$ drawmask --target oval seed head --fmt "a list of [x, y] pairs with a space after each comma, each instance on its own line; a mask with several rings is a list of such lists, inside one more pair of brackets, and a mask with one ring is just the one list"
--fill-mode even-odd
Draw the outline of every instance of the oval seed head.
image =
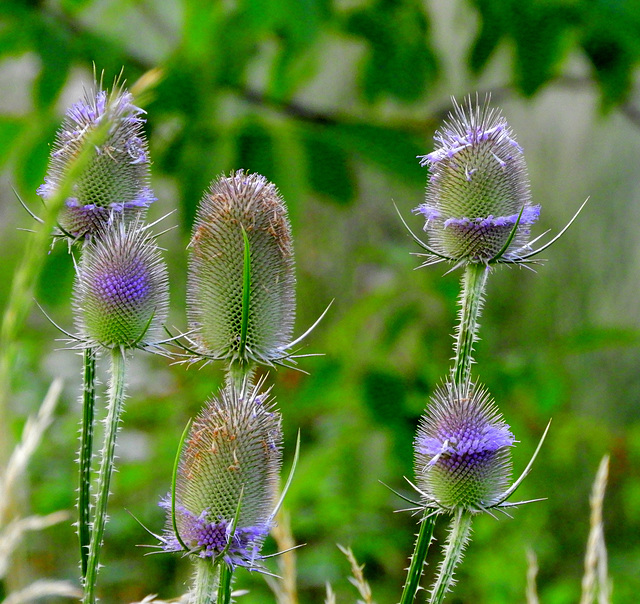
[[[263, 542], [271, 527], [273, 511], [277, 501], [279, 475], [282, 458], [281, 416], [274, 408], [266, 393], [259, 393], [257, 387], [251, 387], [248, 392], [239, 394], [233, 386], [227, 385], [218, 396], [211, 399], [192, 424], [180, 456], [175, 485], [175, 523], [180, 538], [190, 552], [200, 557], [216, 559], [224, 553], [224, 561], [233, 566], [253, 566]], [[166, 551], [182, 551], [183, 547], [174, 531], [171, 516], [171, 496], [160, 503], [170, 513], [162, 545]], [[230, 533], [235, 521], [235, 532]]]
[[498, 504], [508, 487], [512, 469], [510, 450], [515, 441], [508, 425], [504, 422], [488, 392], [481, 389], [471, 391], [468, 396], [462, 398], [453, 384], [448, 383], [435, 391], [425, 414], [421, 419], [414, 445], [416, 478], [417, 486], [426, 498], [425, 505], [448, 511], [461, 508], [474, 512], [478, 512]]
[[112, 221], [114, 215], [123, 216], [127, 219], [140, 215], [155, 199], [150, 186], [150, 161], [143, 126], [146, 120], [142, 117], [145, 112], [133, 104], [133, 96], [116, 85], [109, 96], [105, 90], [85, 91], [85, 98], [71, 106], [67, 112], [62, 125], [56, 136], [44, 184], [39, 187], [38, 194], [46, 201], [54, 196], [64, 181], [66, 173], [85, 145], [88, 138], [106, 119], [110, 125], [104, 142], [93, 149], [87, 165], [73, 184], [70, 195], [66, 200], [57, 220], [63, 233], [74, 238], [90, 237]]
[[120, 221], [115, 227], [104, 232], [100, 238], [94, 238], [85, 246], [77, 272], [74, 289], [74, 305], [76, 312], [76, 322], [83, 339], [91, 344], [111, 348], [118, 347], [133, 348], [155, 344], [162, 338], [163, 326], [168, 314], [168, 274], [158, 248], [151, 236], [136, 223], [126, 224]]
[[[200, 203], [191, 238], [188, 286], [188, 318], [200, 353], [206, 356], [246, 364], [252, 362], [270, 364], [286, 356], [285, 350], [290, 342], [295, 315], [295, 284], [293, 246], [286, 206], [274, 185], [258, 174], [247, 174], [240, 170], [227, 177], [223, 175], [214, 181]], [[248, 282], [245, 265], [245, 233], [250, 257]]]
[[[540, 207], [532, 205], [527, 170], [523, 153], [505, 119], [497, 109], [489, 107], [488, 97], [482, 106], [468, 97], [464, 106], [454, 102], [455, 109], [442, 129], [435, 134], [436, 145], [433, 152], [421, 158], [421, 165], [429, 165], [430, 173], [425, 200], [415, 211], [425, 217], [430, 246], [438, 254], [452, 261], [483, 262], [518, 259], [518, 252], [528, 243], [529, 227], [538, 219]], [[517, 231], [509, 244], [514, 227]]]

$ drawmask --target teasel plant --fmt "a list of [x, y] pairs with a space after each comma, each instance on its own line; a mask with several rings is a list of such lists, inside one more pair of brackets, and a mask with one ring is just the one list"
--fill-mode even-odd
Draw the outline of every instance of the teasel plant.
[[463, 271], [457, 323], [454, 334], [453, 364], [448, 376], [433, 395], [420, 421], [414, 445], [416, 479], [412, 485], [419, 497], [411, 509], [420, 517], [419, 529], [400, 603], [407, 604], [415, 601], [437, 517], [443, 515], [450, 517], [449, 535], [444, 547], [444, 556], [429, 594], [429, 604], [440, 604], [455, 583], [454, 574], [470, 538], [473, 517], [481, 513], [496, 514], [530, 501], [508, 502], [530, 471], [548, 431], [547, 427], [530, 461], [518, 479], [511, 484], [511, 449], [516, 441], [489, 392], [472, 377], [473, 356], [488, 276], [500, 264], [529, 267], [540, 262], [536, 257], [562, 236], [584, 207], [584, 203], [556, 237], [534, 249], [539, 239], [530, 240], [531, 227], [539, 218], [540, 206], [532, 204], [524, 153], [500, 110], [491, 106], [489, 96], [482, 101], [477, 96], [466, 98], [461, 105], [453, 100], [454, 109], [441, 129], [436, 132], [434, 151], [418, 159], [430, 172], [424, 202], [413, 211], [425, 219], [426, 242], [413, 233], [405, 221], [400, 217], [413, 239], [422, 249], [423, 267], [444, 262]]
[[67, 111], [53, 144], [45, 180], [37, 192], [46, 204], [60, 192], [61, 185], [80, 151], [95, 131], [104, 128], [102, 139], [94, 144], [88, 160], [81, 171], [77, 173], [65, 195], [57, 217], [57, 237], [66, 238], [71, 244], [98, 236], [116, 220], [140, 219], [156, 198], [150, 186], [150, 160], [144, 128], [146, 111], [134, 104], [134, 95], [125, 88], [120, 76], [116, 78], [110, 91], [103, 89], [102, 75], [99, 82], [94, 73], [94, 86], [84, 92], [84, 98], [73, 104]]
[[[78, 334], [74, 338], [76, 348], [92, 350], [109, 356], [111, 369], [103, 445], [101, 452], [95, 492], [95, 504], [91, 518], [88, 497], [81, 502], [87, 507], [81, 513], [87, 522], [88, 534], [80, 538], [83, 549], [87, 547], [83, 540], [88, 540], [87, 558], [83, 558], [84, 602], [90, 604], [96, 600], [96, 585], [100, 554], [107, 518], [107, 509], [111, 478], [114, 469], [116, 439], [125, 398], [127, 358], [135, 348], [163, 353], [164, 324], [168, 314], [169, 291], [167, 270], [158, 247], [148, 225], [120, 221], [98, 238], [93, 239], [85, 246], [81, 260], [77, 267], [73, 299]], [[80, 461], [90, 465], [85, 469], [89, 474], [92, 451], [83, 439]], [[83, 422], [83, 434], [92, 434], [92, 427], [86, 413]]]
[[[103, 89], [102, 75], [98, 81], [94, 74], [94, 85], [67, 112], [54, 142], [44, 183], [38, 190], [46, 209], [55, 204], [57, 220], [53, 239], [66, 239], [70, 250], [79, 254], [74, 292], [74, 303], [78, 335], [66, 334], [83, 353], [82, 417], [80, 434], [78, 505], [77, 527], [80, 547], [80, 563], [86, 602], [95, 600], [95, 584], [104, 529], [110, 478], [114, 461], [115, 437], [124, 398], [126, 352], [134, 348], [157, 348], [168, 307], [168, 292], [166, 272], [153, 237], [143, 221], [147, 208], [155, 199], [150, 183], [150, 162], [144, 128], [144, 110], [134, 104], [135, 96], [125, 88], [120, 76], [115, 78], [111, 91]], [[96, 395], [96, 365], [98, 356], [107, 350], [112, 366], [107, 425], [95, 500], [95, 518], [91, 514], [91, 486]], [[138, 96], [154, 85], [159, 73], [147, 73], [134, 87]]]
[[297, 444], [292, 469], [279, 500], [276, 504], [282, 452], [280, 418], [264, 388], [266, 374], [255, 381], [257, 367], [293, 367], [300, 356], [294, 348], [314, 327], [292, 341], [295, 312], [295, 272], [292, 237], [286, 206], [275, 185], [260, 175], [239, 170], [215, 179], [199, 204], [189, 246], [187, 290], [188, 332], [181, 338], [172, 337], [186, 363], [221, 363], [225, 370], [225, 384], [220, 393], [212, 398], [192, 425], [187, 427], [177, 455], [171, 496], [161, 502], [169, 517], [164, 535], [158, 536], [162, 551], [180, 552], [193, 560], [196, 568], [189, 600], [197, 604], [230, 603], [232, 581], [237, 567], [268, 574], [260, 551], [293, 476], [298, 454]]
[[326, 310], [310, 328], [298, 338], [292, 339], [295, 316], [295, 267], [291, 230], [285, 203], [275, 185], [259, 174], [239, 170], [215, 179], [199, 204], [189, 248], [189, 264], [187, 294], [187, 313], [189, 321], [188, 345], [183, 347], [190, 362], [223, 361], [228, 367], [229, 376], [241, 383], [257, 366], [272, 367], [282, 366], [295, 367], [298, 358], [311, 355], [298, 355], [296, 348], [324, 317]]
[[[167, 512], [166, 526], [163, 535], [156, 535], [159, 551], [176, 552], [192, 560], [194, 567], [193, 585], [189, 597], [191, 604], [202, 604], [230, 602], [233, 576], [237, 567], [270, 575], [262, 561], [267, 557], [261, 554], [262, 544], [271, 530], [293, 476], [293, 468], [279, 496], [279, 476], [282, 463], [282, 439], [281, 416], [268, 389], [264, 389], [265, 375], [255, 383], [247, 376], [239, 387], [233, 380], [224, 385], [216, 396], [211, 397], [200, 413], [185, 429], [176, 458], [171, 492], [159, 503]], [[293, 467], [297, 458], [297, 447]]]

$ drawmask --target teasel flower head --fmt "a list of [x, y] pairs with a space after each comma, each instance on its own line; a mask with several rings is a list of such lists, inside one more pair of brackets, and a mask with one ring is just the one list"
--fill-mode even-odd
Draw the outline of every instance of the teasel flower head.
[[295, 283], [293, 245], [286, 207], [276, 187], [261, 175], [249, 174], [241, 170], [215, 180], [201, 201], [196, 218], [191, 239], [188, 284], [188, 315], [192, 339], [201, 358], [223, 360], [243, 366], [259, 363], [269, 365], [288, 359], [295, 313]]
[[44, 184], [39, 187], [38, 194], [46, 201], [54, 196], [65, 181], [68, 171], [96, 130], [108, 122], [107, 130], [101, 143], [95, 146], [86, 166], [75, 179], [58, 218], [60, 235], [67, 236], [73, 240], [87, 238], [97, 233], [116, 218], [139, 217], [155, 199], [153, 192], [150, 187], [150, 160], [143, 126], [145, 122], [144, 111], [133, 104], [133, 96], [116, 82], [110, 95], [97, 84], [94, 90], [86, 91], [84, 99], [76, 103], [68, 110], [54, 143]]
[[420, 423], [414, 445], [415, 455], [416, 485], [422, 496], [425, 507], [445, 512], [461, 509], [476, 513], [503, 505], [506, 498], [511, 493], [508, 486], [512, 472], [511, 449], [515, 442], [514, 437], [487, 391], [472, 386], [467, 394], [463, 395], [453, 383], [447, 383], [436, 390]]
[[426, 264], [447, 260], [457, 264], [475, 263], [516, 262], [522, 260], [528, 248], [530, 227], [539, 218], [540, 206], [532, 205], [526, 166], [522, 148], [516, 141], [513, 133], [499, 110], [490, 107], [488, 97], [482, 105], [468, 97], [462, 106], [454, 101], [454, 111], [441, 129], [435, 135], [436, 146], [433, 152], [421, 157], [421, 165], [429, 167], [430, 175], [424, 203], [414, 210], [426, 219], [425, 230], [429, 235]]
[[101, 237], [90, 240], [85, 247], [77, 271], [74, 287], [73, 300], [80, 342], [84, 345], [109, 348], [133, 348], [154, 347], [162, 341], [164, 323], [168, 314], [168, 273], [158, 247], [148, 229], [137, 222], [126, 223], [119, 220], [112, 228], [105, 231]]
[[169, 512], [165, 534], [159, 538], [164, 551], [178, 551], [211, 560], [213, 564], [223, 561], [231, 567], [241, 566], [260, 571], [260, 548], [272, 525], [277, 506], [278, 488], [282, 456], [282, 441], [281, 418], [267, 392], [260, 392], [262, 381], [255, 386], [246, 383], [239, 391], [231, 382], [215, 397], [208, 401], [189, 429], [181, 449], [172, 493], [160, 503]]

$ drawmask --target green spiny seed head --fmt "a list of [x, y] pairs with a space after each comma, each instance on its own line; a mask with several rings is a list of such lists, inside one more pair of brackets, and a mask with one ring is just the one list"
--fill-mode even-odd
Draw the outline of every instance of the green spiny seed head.
[[191, 238], [188, 286], [188, 318], [200, 353], [208, 357], [241, 364], [258, 363], [270, 364], [286, 356], [284, 351], [290, 342], [295, 315], [295, 281], [292, 237], [285, 204], [274, 185], [258, 174], [247, 174], [240, 170], [228, 176], [222, 176], [214, 181], [200, 203]]
[[435, 136], [436, 145], [434, 151], [422, 158], [421, 165], [429, 165], [430, 175], [424, 203], [414, 210], [425, 217], [430, 246], [439, 256], [452, 261], [484, 262], [516, 259], [528, 240], [530, 226], [538, 219], [540, 207], [532, 205], [526, 165], [523, 153], [505, 119], [497, 109], [489, 107], [488, 98], [483, 105], [469, 97], [464, 105], [455, 104], [454, 112]]
[[127, 224], [119, 221], [113, 228], [104, 232], [102, 237], [93, 239], [84, 247], [81, 261], [78, 267], [74, 289], [74, 306], [76, 313], [76, 322], [84, 341], [96, 346], [133, 348], [155, 344], [162, 338], [163, 326], [168, 314], [168, 279], [167, 270], [155, 241], [137, 222]]
[[424, 505], [446, 511], [462, 508], [474, 512], [485, 510], [498, 504], [506, 491], [511, 475], [511, 459], [510, 450], [515, 442], [508, 425], [504, 421], [489, 393], [481, 389], [472, 389], [467, 396], [462, 396], [453, 384], [447, 383], [435, 392], [425, 414], [421, 420], [414, 445], [415, 453], [416, 483], [426, 500]]
[[[176, 480], [175, 499], [177, 510], [177, 527], [181, 537], [191, 535], [195, 531], [205, 529], [210, 533], [213, 527], [222, 524], [229, 526], [235, 517], [237, 529], [261, 539], [269, 532], [272, 514], [277, 500], [279, 476], [282, 458], [282, 441], [281, 416], [274, 408], [266, 393], [259, 393], [258, 387], [249, 387], [247, 392], [239, 392], [231, 385], [227, 385], [218, 396], [209, 400], [191, 427], [180, 458]], [[194, 524], [197, 518], [202, 522]]]
[[54, 143], [45, 182], [38, 190], [39, 195], [46, 201], [54, 196], [65, 179], [67, 171], [81, 152], [91, 134], [107, 120], [109, 125], [105, 141], [93, 149], [89, 162], [72, 186], [71, 195], [67, 198], [59, 216], [58, 221], [63, 233], [74, 238], [90, 237], [112, 222], [114, 216], [129, 218], [140, 216], [155, 199], [150, 186], [150, 162], [144, 130], [144, 111], [133, 104], [133, 96], [116, 84], [111, 94], [103, 90], [87, 91], [83, 100], [76, 103], [68, 110]]

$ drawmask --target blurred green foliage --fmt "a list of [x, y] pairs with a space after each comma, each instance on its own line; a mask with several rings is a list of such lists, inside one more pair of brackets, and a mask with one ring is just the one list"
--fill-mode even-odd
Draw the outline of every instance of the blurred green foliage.
[[[26, 236], [14, 227], [29, 228], [29, 216], [20, 213], [10, 186], [36, 211], [50, 146], [64, 110], [91, 81], [92, 65], [108, 84], [121, 70], [130, 85], [151, 68], [161, 68], [162, 78], [146, 104], [157, 202], [153, 218], [177, 207], [179, 211], [163, 222], [181, 227], [163, 237], [172, 276], [172, 323], [184, 329], [185, 245], [198, 200], [216, 174], [236, 168], [259, 172], [276, 183], [289, 204], [296, 241], [300, 333], [333, 298], [337, 301], [304, 350], [326, 355], [301, 361], [305, 373], [277, 371], [275, 392], [285, 418], [286, 458], [290, 460], [298, 428], [302, 436], [301, 460], [287, 501], [297, 542], [308, 544], [297, 552], [301, 602], [321, 602], [328, 580], [344, 601], [355, 600], [347, 563], [335, 543], [352, 546], [380, 602], [397, 601], [416, 528], [410, 513], [393, 513], [406, 505], [380, 482], [409, 495], [414, 429], [430, 393], [449, 367], [458, 278], [435, 268], [413, 271], [420, 261], [394, 210], [393, 200], [417, 233], [422, 226], [409, 212], [422, 201], [425, 174], [415, 157], [430, 151], [432, 134], [449, 107], [449, 98], [491, 88], [496, 103], [508, 102], [514, 114], [530, 115], [539, 99], [555, 90], [592, 95], [609, 125], [632, 112], [640, 55], [640, 3], [634, 0], [473, 0], [441, 3], [412, 0], [172, 0], [74, 0], [8, 1], [0, 3], [0, 151], [3, 258], [0, 298], [3, 302]], [[617, 177], [637, 171], [637, 157], [611, 152], [617, 172], [599, 177], [588, 162], [553, 181], [553, 163], [562, 164], [563, 140], [538, 150], [526, 146], [535, 201], [544, 204], [542, 228], [558, 229], [587, 192], [595, 196], [572, 232], [545, 254], [551, 261], [536, 274], [502, 270], [491, 277], [476, 370], [497, 400], [520, 443], [515, 450], [515, 471], [524, 467], [550, 416], [554, 418], [551, 434], [520, 496], [550, 499], [514, 512], [515, 520], [480, 518], [451, 602], [501, 604], [524, 600], [527, 547], [538, 553], [541, 602], [561, 604], [578, 601], [588, 525], [588, 493], [601, 455], [613, 455], [605, 518], [615, 602], [634, 602], [640, 589], [640, 484], [640, 384], [635, 223], [631, 197]], [[156, 542], [136, 520], [158, 533], [165, 519], [156, 502], [168, 491], [175, 448], [184, 425], [220, 383], [215, 366], [198, 371], [136, 354], [106, 539], [101, 587], [103, 602], [130, 602], [155, 592], [168, 599], [182, 593], [189, 571], [186, 561], [167, 555], [146, 556], [136, 545]], [[47, 439], [31, 465], [29, 502], [36, 513], [74, 507], [80, 358], [59, 349], [56, 330], [35, 310], [23, 332], [13, 385], [13, 415], [3, 430], [15, 437], [26, 415], [35, 409], [53, 374], [67, 379], [66, 397]], [[26, 577], [78, 578], [76, 540], [71, 524], [30, 536], [20, 556]], [[50, 253], [40, 281], [38, 299], [62, 326], [72, 326], [68, 302], [74, 266], [61, 245]], [[252, 589], [242, 601], [272, 601], [263, 578], [239, 572], [237, 586]], [[439, 553], [435, 546], [426, 576], [430, 577]], [[640, 139], [640, 128], [621, 127]]]

